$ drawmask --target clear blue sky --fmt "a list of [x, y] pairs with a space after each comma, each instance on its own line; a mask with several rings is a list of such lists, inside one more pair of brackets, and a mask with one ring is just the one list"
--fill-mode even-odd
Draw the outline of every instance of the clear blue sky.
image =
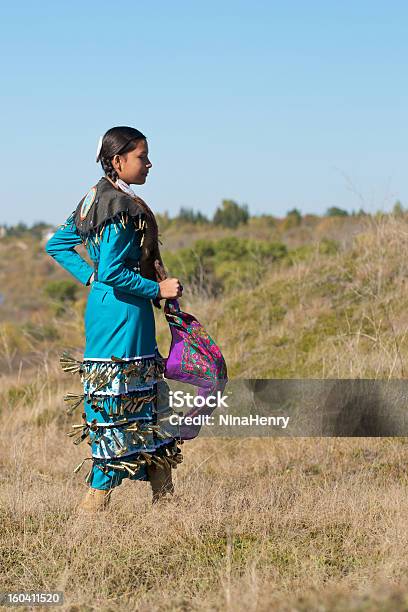
[[295, 206], [303, 212], [323, 213], [328, 206], [369, 210], [390, 209], [397, 198], [408, 206], [407, 163], [407, 117], [408, 3], [400, 1], [352, 0], [334, 1], [184, 1], [144, 3], [133, 0], [50, 2], [2, 2], [0, 40], [4, 97], [0, 103], [2, 125], [1, 166], [2, 170], [0, 223], [47, 221], [60, 224], [102, 174], [94, 160], [98, 136], [114, 125], [132, 125], [147, 134], [153, 167], [146, 185], [135, 189], [157, 212], [176, 214], [181, 206], [192, 207], [211, 215], [224, 197], [247, 203], [252, 214], [266, 213], [282, 215]]

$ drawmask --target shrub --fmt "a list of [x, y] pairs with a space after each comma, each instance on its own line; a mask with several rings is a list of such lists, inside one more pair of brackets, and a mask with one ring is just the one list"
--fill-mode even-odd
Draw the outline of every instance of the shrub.
[[213, 260], [214, 252], [213, 242], [204, 240], [199, 240], [190, 248], [183, 248], [173, 253], [168, 251], [165, 255], [165, 265], [170, 275], [181, 278], [183, 283], [188, 284], [191, 292], [208, 295], [217, 295], [221, 288], [215, 280]]
[[45, 293], [53, 302], [54, 315], [58, 316], [63, 315], [66, 311], [68, 306], [76, 302], [78, 287], [75, 282], [68, 280], [58, 280], [49, 282], [45, 285], [44, 290]]
[[276, 261], [283, 258], [287, 255], [287, 248], [283, 243], [269, 242], [233, 237], [229, 237], [214, 243], [215, 264], [218, 264], [227, 261], [237, 262], [243, 259], [254, 260], [260, 263], [264, 261]]
[[59, 333], [57, 329], [54, 325], [50, 324], [43, 324], [45, 325], [36, 324], [28, 320], [26, 323], [22, 325], [22, 332], [27, 335], [31, 338], [37, 341], [51, 341], [59, 338]]
[[73, 302], [76, 300], [78, 288], [77, 284], [75, 282], [68, 280], [57, 280], [55, 281], [51, 281], [46, 284], [44, 288], [45, 293], [52, 299], [60, 303]]
[[335, 254], [339, 251], [340, 247], [340, 245], [338, 241], [327, 238], [324, 238], [320, 241], [319, 246], [319, 253], [323, 255], [330, 255]]
[[249, 258], [255, 259], [259, 261], [275, 262], [286, 257], [288, 253], [286, 245], [278, 242], [265, 242], [253, 240], [249, 240], [247, 245]]
[[196, 292], [214, 296], [225, 290], [242, 283], [247, 285], [250, 281], [252, 287], [258, 283], [263, 273], [266, 265], [284, 258], [287, 254], [287, 247], [281, 243], [268, 242], [239, 238], [233, 236], [216, 241], [199, 240], [190, 248], [181, 249], [174, 253], [167, 253], [165, 257], [166, 266], [173, 276], [180, 277], [183, 283], [189, 284], [191, 289]]

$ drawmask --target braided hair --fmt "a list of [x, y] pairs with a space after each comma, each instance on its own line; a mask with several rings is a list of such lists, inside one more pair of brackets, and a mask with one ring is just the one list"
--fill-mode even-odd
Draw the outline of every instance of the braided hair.
[[104, 172], [114, 183], [119, 177], [112, 163], [112, 158], [118, 154], [124, 154], [135, 149], [136, 145], [136, 141], [147, 138], [138, 129], [125, 126], [118, 126], [108, 130], [103, 137], [102, 142], [102, 146], [99, 154], [99, 158]]

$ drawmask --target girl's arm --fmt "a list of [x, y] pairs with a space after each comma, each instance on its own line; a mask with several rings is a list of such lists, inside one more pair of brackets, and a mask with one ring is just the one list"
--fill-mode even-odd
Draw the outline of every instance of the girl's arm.
[[60, 225], [55, 233], [47, 242], [45, 246], [45, 251], [51, 256], [64, 268], [69, 272], [80, 282], [85, 285], [89, 284], [94, 269], [75, 251], [75, 246], [79, 245], [82, 241], [74, 223], [72, 213], [68, 218], [64, 224]]
[[149, 299], [155, 299], [159, 292], [160, 287], [158, 282], [146, 278], [125, 266], [125, 260], [128, 258], [133, 245], [134, 235], [135, 229], [131, 223], [124, 226], [117, 224], [115, 230], [114, 223], [108, 223], [103, 231], [100, 243], [100, 258], [98, 264], [98, 273], [97, 277], [99, 281], [112, 286], [124, 292]]

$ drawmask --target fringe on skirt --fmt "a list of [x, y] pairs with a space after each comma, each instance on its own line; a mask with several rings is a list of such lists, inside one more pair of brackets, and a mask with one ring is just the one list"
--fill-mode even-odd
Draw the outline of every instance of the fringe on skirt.
[[167, 467], [176, 468], [183, 459], [179, 444], [183, 442], [175, 436], [173, 427], [171, 432], [165, 429], [166, 417], [172, 413], [169, 403], [169, 388], [163, 377], [164, 362], [158, 351], [154, 357], [127, 359], [122, 359], [112, 356], [110, 360], [87, 360], [79, 361], [66, 352], [59, 358], [64, 371], [79, 374], [83, 385], [83, 394], [68, 393], [63, 399], [67, 404], [67, 413], [72, 414], [78, 406], [83, 403], [82, 422], [73, 425], [67, 435], [73, 438], [74, 445], [86, 440], [91, 447], [92, 456], [84, 459], [73, 471], [78, 472], [86, 461], [92, 462], [85, 479], [90, 486], [98, 488], [110, 488], [119, 484], [126, 477], [135, 480], [147, 480], [146, 466], [153, 464], [159, 467]]

